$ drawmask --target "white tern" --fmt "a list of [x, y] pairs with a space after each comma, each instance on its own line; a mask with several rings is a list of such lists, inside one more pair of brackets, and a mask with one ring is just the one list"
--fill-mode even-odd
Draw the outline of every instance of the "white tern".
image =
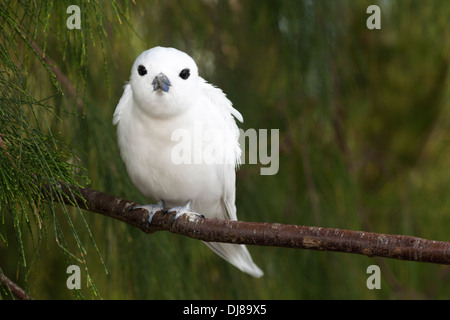
[[[239, 132], [234, 117], [243, 123], [243, 117], [233, 106], [222, 90], [208, 83], [198, 75], [198, 66], [188, 54], [173, 48], [155, 47], [140, 54], [133, 64], [129, 83], [125, 85], [123, 94], [114, 112], [113, 124], [117, 126], [118, 145], [130, 179], [143, 194], [159, 202], [155, 205], [141, 206], [150, 211], [150, 224], [153, 213], [163, 208], [174, 208], [177, 214], [196, 212], [210, 218], [237, 220], [235, 201], [235, 170], [239, 162], [241, 151], [238, 140]], [[210, 242], [205, 242], [215, 253], [241, 270], [255, 277], [261, 277], [264, 273], [253, 261], [245, 245]], [[186, 140], [190, 137], [192, 141], [180, 141], [181, 137]], [[185, 147], [177, 153], [181, 143]]]

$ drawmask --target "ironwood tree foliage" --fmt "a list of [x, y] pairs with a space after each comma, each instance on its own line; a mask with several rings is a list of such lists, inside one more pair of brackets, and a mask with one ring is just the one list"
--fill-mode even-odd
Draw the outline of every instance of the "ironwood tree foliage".
[[[447, 242], [450, 222], [448, 189], [450, 185], [448, 134], [450, 120], [449, 101], [450, 4], [442, 1], [307, 1], [204, 1], [5, 1], [0, 4], [0, 99], [0, 271], [37, 298], [85, 297], [120, 298], [288, 298], [449, 298], [449, 267], [418, 263], [378, 260], [342, 254], [250, 246], [255, 261], [266, 271], [262, 280], [249, 279], [207, 251], [200, 242], [168, 234], [145, 235], [124, 224], [67, 206], [58, 185], [85, 186], [140, 203], [150, 203], [131, 185], [120, 159], [111, 118], [137, 54], [155, 45], [174, 46], [193, 55], [204, 78], [222, 88], [245, 118], [242, 128], [280, 129], [280, 171], [274, 176], [259, 176], [259, 165], [242, 164], [237, 177], [237, 204], [239, 220], [274, 222], [410, 235]], [[383, 279], [382, 290], [367, 290], [365, 269], [371, 264], [380, 264]], [[82, 290], [68, 290], [66, 267], [74, 263], [82, 268]], [[381, 8], [381, 30], [366, 29], [367, 7], [374, 4]], [[81, 29], [67, 29], [68, 6], [80, 7]], [[51, 186], [56, 202], [46, 200], [49, 191], [43, 185]], [[9, 297], [9, 291], [0, 289], [2, 296]]]

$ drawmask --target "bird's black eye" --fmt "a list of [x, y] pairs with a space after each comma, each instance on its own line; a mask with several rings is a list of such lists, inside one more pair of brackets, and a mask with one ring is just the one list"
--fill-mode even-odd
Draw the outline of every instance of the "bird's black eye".
[[190, 70], [186, 68], [187, 69], [183, 69], [180, 73], [179, 76], [183, 79], [185, 80], [189, 78], [190, 74]]
[[147, 70], [146, 69], [143, 65], [139, 65], [137, 69], [140, 76], [145, 76], [143, 75], [147, 74]]

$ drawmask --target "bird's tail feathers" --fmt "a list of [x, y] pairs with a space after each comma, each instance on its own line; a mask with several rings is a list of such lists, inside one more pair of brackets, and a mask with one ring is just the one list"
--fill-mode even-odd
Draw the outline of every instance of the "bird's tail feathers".
[[203, 242], [217, 254], [224, 259], [242, 271], [247, 273], [254, 277], [259, 278], [263, 276], [263, 272], [253, 261], [250, 254], [245, 245], [224, 243], [212, 242]]

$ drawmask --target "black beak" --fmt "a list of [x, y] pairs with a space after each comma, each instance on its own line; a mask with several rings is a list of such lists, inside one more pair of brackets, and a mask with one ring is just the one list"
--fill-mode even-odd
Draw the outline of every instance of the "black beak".
[[159, 73], [154, 79], [152, 82], [153, 87], [154, 91], [160, 89], [165, 92], [168, 92], [169, 90], [169, 86], [171, 86], [171, 84], [169, 80], [163, 73]]

